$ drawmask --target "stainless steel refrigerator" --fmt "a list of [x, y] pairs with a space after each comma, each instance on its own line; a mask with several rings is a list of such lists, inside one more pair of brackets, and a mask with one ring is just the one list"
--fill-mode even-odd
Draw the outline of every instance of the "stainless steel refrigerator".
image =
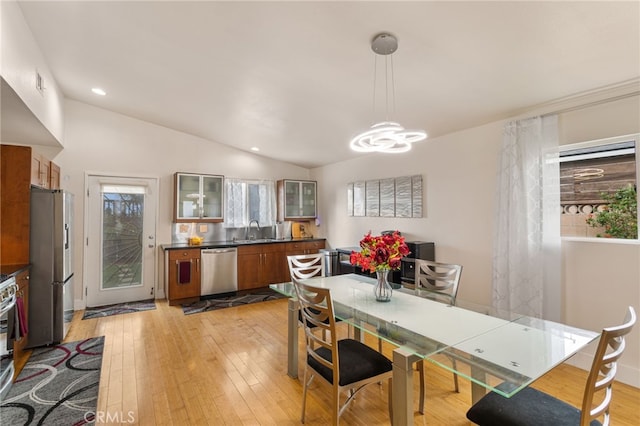
[[31, 264], [29, 290], [29, 327], [27, 347], [31, 348], [61, 342], [66, 335], [73, 315], [73, 303], [74, 299], [73, 282], [73, 194], [59, 190], [45, 190], [31, 187], [30, 224], [30, 260]]

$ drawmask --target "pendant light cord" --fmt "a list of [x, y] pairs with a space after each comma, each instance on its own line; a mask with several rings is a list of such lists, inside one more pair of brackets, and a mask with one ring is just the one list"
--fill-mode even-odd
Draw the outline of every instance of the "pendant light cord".
[[373, 89], [372, 110], [371, 118], [372, 117], [375, 121], [376, 109], [375, 111], [376, 97], [376, 92], [377, 72], [377, 56], [379, 55], [374, 55], [374, 68]]
[[[384, 66], [385, 70], [384, 74], [385, 82], [385, 121], [391, 121], [391, 116], [394, 116], [396, 108], [395, 101], [395, 81], [394, 77], [393, 54], [388, 55], [384, 55]], [[374, 55], [374, 69], [372, 105], [372, 116], [375, 120], [376, 113], [375, 104], [376, 106], [377, 83], [377, 57], [380, 55]], [[389, 87], [389, 69], [391, 76], [391, 87]], [[391, 109], [389, 103], [389, 99], [391, 96]]]
[[[395, 111], [396, 107], [395, 102], [395, 81], [394, 77], [393, 54], [384, 55], [384, 63], [385, 71], [384, 75], [385, 81], [385, 121], [391, 121], [391, 117], [395, 115]], [[375, 117], [375, 98], [376, 90], [377, 68], [377, 54], [374, 58], [374, 98], [373, 111]], [[391, 85], [389, 85], [389, 72], [391, 75]], [[391, 98], [391, 107], [390, 109], [389, 98]]]
[[393, 54], [390, 54], [391, 74], [391, 80], [392, 86], [391, 90], [392, 106], [391, 112], [393, 117], [395, 117], [396, 110], [395, 99], [395, 78], [394, 73], [393, 58]]

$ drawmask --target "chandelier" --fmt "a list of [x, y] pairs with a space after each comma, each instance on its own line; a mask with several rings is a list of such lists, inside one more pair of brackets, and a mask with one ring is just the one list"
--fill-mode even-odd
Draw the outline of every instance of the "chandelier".
[[[397, 49], [398, 45], [396, 37], [388, 33], [380, 33], [374, 37], [371, 43], [371, 47], [375, 54], [384, 56], [385, 62], [385, 110], [386, 120], [373, 124], [371, 128], [361, 133], [352, 139], [350, 143], [351, 149], [358, 152], [371, 152], [400, 153], [409, 151], [413, 142], [424, 140], [428, 136], [423, 130], [407, 130], [398, 123], [389, 119], [389, 92], [391, 92], [392, 107], [395, 111], [395, 88], [393, 72], [393, 59], [392, 55]], [[375, 110], [376, 71], [374, 62], [374, 78], [373, 105]], [[389, 80], [389, 68], [392, 72]]]

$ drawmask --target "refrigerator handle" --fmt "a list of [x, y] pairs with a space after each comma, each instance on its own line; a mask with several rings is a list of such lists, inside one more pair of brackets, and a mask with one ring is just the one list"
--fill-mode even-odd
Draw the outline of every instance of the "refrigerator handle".
[[65, 234], [64, 247], [65, 249], [69, 249], [69, 225], [67, 224], [64, 225]]

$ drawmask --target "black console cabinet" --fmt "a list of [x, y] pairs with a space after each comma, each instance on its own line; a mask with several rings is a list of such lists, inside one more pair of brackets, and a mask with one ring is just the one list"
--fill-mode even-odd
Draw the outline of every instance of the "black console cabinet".
[[[412, 241], [414, 242], [406, 242], [411, 253], [402, 259], [401, 269], [396, 271], [391, 271], [390, 276], [390, 281], [397, 284], [404, 283], [413, 286], [415, 277], [415, 259], [419, 259], [435, 261], [435, 244], [432, 242]], [[354, 273], [367, 276], [375, 277], [375, 275], [363, 270], [359, 267], [351, 265], [350, 260], [350, 255], [352, 251], [359, 251], [360, 247], [337, 248], [339, 260], [336, 275]]]
[[413, 286], [415, 282], [415, 259], [435, 261], [435, 244], [431, 242], [413, 241], [415, 242], [407, 242], [407, 244], [411, 253], [402, 259], [402, 263], [400, 271], [399, 282], [405, 285]]

